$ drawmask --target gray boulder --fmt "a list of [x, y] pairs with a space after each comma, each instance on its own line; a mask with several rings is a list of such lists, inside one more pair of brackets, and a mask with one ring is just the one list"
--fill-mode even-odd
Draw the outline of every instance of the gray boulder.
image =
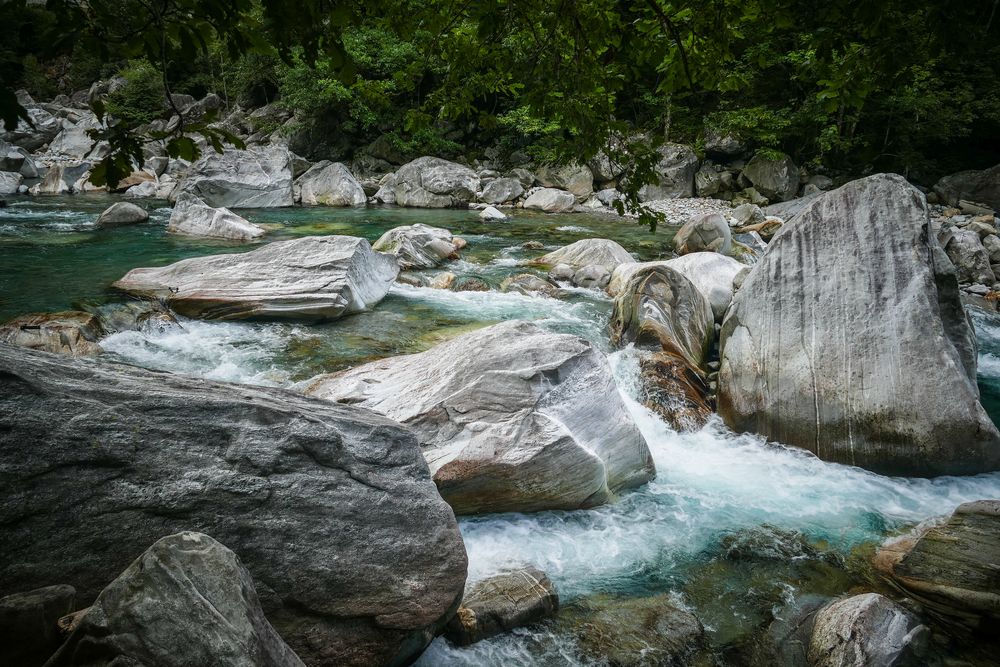
[[466, 645], [543, 620], [556, 614], [559, 606], [559, 598], [556, 589], [545, 573], [532, 566], [492, 576], [468, 586], [459, 610], [446, 627], [445, 636], [455, 644]]
[[43, 179], [30, 188], [31, 194], [40, 195], [69, 193], [74, 191], [79, 182], [89, 176], [90, 162], [63, 162], [50, 166]]
[[716, 170], [712, 164], [706, 163], [695, 173], [695, 189], [698, 197], [710, 197], [718, 193], [724, 189], [722, 173]]
[[634, 263], [632, 256], [620, 245], [614, 241], [607, 239], [588, 238], [580, 240], [528, 262], [534, 265], [549, 266], [566, 265], [575, 271], [587, 266], [596, 265], [602, 266], [610, 272], [620, 265], [627, 263]]
[[731, 226], [738, 227], [742, 227], [759, 223], [765, 221], [765, 214], [760, 207], [754, 204], [746, 203], [735, 207], [729, 214], [732, 219], [734, 224]]
[[975, 630], [995, 628], [1000, 621], [1000, 500], [981, 500], [960, 505], [946, 521], [921, 525], [910, 534], [890, 540], [881, 546], [874, 559], [875, 568], [908, 595], [919, 601], [928, 611], [947, 622]]
[[576, 204], [576, 199], [574, 195], [566, 191], [553, 188], [541, 188], [531, 193], [525, 200], [522, 207], [529, 210], [538, 210], [550, 213], [554, 213], [571, 212]]
[[393, 176], [389, 184], [395, 203], [400, 206], [426, 208], [446, 208], [468, 203], [473, 200], [480, 186], [480, 180], [477, 174], [467, 167], [439, 158], [425, 156], [412, 161], [401, 167]]
[[18, 316], [0, 325], [0, 343], [31, 349], [75, 356], [92, 356], [100, 353], [101, 349], [97, 343], [105, 335], [105, 331], [98, 317], [90, 313], [79, 311], [64, 311], [49, 313], [35, 313]]
[[977, 232], [970, 229], [953, 229], [941, 240], [948, 257], [954, 265], [959, 283], [964, 284], [979, 284], [992, 285], [997, 281], [990, 265], [990, 257]]
[[314, 400], [288, 391], [218, 383], [104, 362], [75, 359], [0, 345], [0, 552], [0, 591], [72, 581], [82, 605], [90, 604], [129, 563], [162, 536], [187, 529], [212, 534], [234, 552], [253, 577], [266, 618], [306, 664], [371, 665], [402, 664], [416, 656], [457, 609], [465, 583], [466, 555], [453, 515], [432, 484], [416, 440], [409, 431], [366, 410]]
[[515, 178], [498, 178], [489, 182], [483, 189], [480, 199], [483, 202], [493, 204], [501, 204], [513, 201], [520, 197], [524, 192], [524, 188], [521, 183]]
[[250, 222], [226, 208], [222, 207], [217, 208], [208, 205], [198, 197], [187, 193], [182, 193], [176, 199], [167, 227], [167, 232], [191, 236], [246, 241], [257, 239], [265, 234], [266, 230]]
[[942, 203], [952, 206], [957, 206], [962, 199], [986, 204], [1000, 211], [1000, 164], [988, 169], [963, 171], [943, 177], [933, 186], [934, 192], [938, 194]]
[[514, 292], [524, 294], [530, 294], [539, 293], [549, 296], [555, 296], [558, 292], [558, 287], [544, 279], [534, 274], [525, 273], [507, 277], [500, 283], [500, 290], [503, 292]]
[[773, 202], [783, 202], [794, 198], [799, 189], [799, 170], [790, 157], [784, 154], [774, 157], [758, 152], [750, 161], [741, 173], [742, 177], [748, 180], [756, 190]]
[[31, 103], [24, 105], [31, 121], [30, 124], [21, 119], [14, 131], [0, 133], [0, 140], [19, 146], [29, 151], [36, 151], [52, 141], [63, 129], [61, 120], [37, 105]]
[[585, 288], [602, 289], [606, 287], [610, 281], [611, 273], [606, 267], [599, 264], [592, 264], [583, 267], [575, 271], [572, 280], [574, 285]]
[[402, 270], [434, 268], [440, 265], [444, 260], [457, 258], [458, 249], [462, 246], [448, 230], [417, 223], [419, 224], [397, 227], [384, 233], [372, 246], [373, 250], [395, 256]]
[[876, 593], [867, 593], [836, 601], [822, 608], [816, 613], [808, 651], [809, 664], [813, 667], [915, 667], [926, 664], [922, 659], [931, 632], [913, 614], [884, 596]]
[[744, 151], [745, 147], [739, 139], [735, 135], [717, 130], [713, 128], [706, 128], [704, 139], [704, 148], [707, 155], [713, 158], [727, 160], [741, 155]]
[[98, 216], [96, 223], [97, 228], [106, 228], [141, 223], [149, 220], [149, 215], [147, 211], [141, 207], [129, 202], [117, 202], [109, 207]]
[[0, 172], [16, 172], [20, 173], [25, 161], [28, 157], [27, 151], [19, 147], [0, 140]]
[[108, 150], [107, 144], [95, 144], [94, 140], [89, 136], [88, 131], [100, 129], [102, 125], [93, 113], [87, 113], [75, 123], [65, 121], [61, 132], [53, 138], [47, 149], [47, 153], [53, 155], [60, 155], [81, 160], [90, 157], [98, 159]]
[[645, 442], [618, 395], [609, 365], [602, 354], [577, 336], [551, 333], [530, 322], [509, 321], [460, 336], [421, 353], [385, 359], [315, 379], [306, 391], [321, 398], [366, 407], [409, 426], [417, 434], [442, 497], [460, 514], [592, 507], [609, 501], [615, 492], [643, 484], [654, 476], [653, 464]]
[[363, 187], [345, 165], [339, 162], [322, 161], [312, 166], [295, 181], [293, 188], [295, 200], [303, 205], [320, 205], [344, 207], [351, 206], [365, 206], [367, 199]]
[[30, 591], [9, 595], [0, 599], [0, 664], [13, 666], [34, 667], [41, 665], [58, 649], [63, 640], [58, 627], [58, 619], [76, 610], [76, 591], [71, 585], [52, 585]]
[[852, 182], [820, 196], [780, 229], [737, 293], [722, 327], [718, 406], [720, 415], [736, 431], [754, 431], [776, 441], [805, 448], [821, 458], [895, 475], [969, 474], [1000, 468], [1000, 435], [981, 405], [976, 380], [976, 339], [961, 303], [954, 268], [932, 234], [925, 198], [899, 175], [881, 174]]
[[644, 202], [653, 200], [693, 197], [695, 193], [694, 188], [695, 175], [699, 166], [698, 156], [689, 147], [679, 144], [673, 144], [667, 143], [658, 149], [661, 157], [655, 168], [657, 181], [653, 184], [644, 185], [639, 192], [639, 199]]
[[488, 221], [498, 221], [505, 220], [508, 216], [493, 206], [488, 206], [480, 212], [479, 217], [481, 220]]
[[821, 193], [817, 192], [812, 194], [806, 194], [801, 197], [765, 206], [763, 209], [765, 216], [779, 218], [783, 220], [789, 220], [808, 206]]
[[292, 178], [292, 158], [286, 146], [265, 146], [246, 150], [228, 149], [220, 154], [208, 149], [199, 160], [192, 164], [179, 180], [177, 195], [187, 192], [194, 195], [212, 207], [251, 208], [284, 207], [293, 205]]
[[571, 164], [558, 167], [545, 166], [536, 171], [536, 179], [544, 188], [553, 188], [570, 192], [578, 202], [584, 201], [593, 191], [593, 183], [594, 177], [590, 168], [586, 165]]
[[132, 664], [183, 667], [189, 665], [211, 665], [221, 667], [303, 667], [303, 663], [280, 637], [265, 617], [250, 574], [234, 553], [207, 535], [193, 532], [183, 532], [159, 539], [106, 587], [79, 620], [64, 644], [48, 663], [47, 667], [63, 667], [92, 665], [95, 657], [112, 664]]
[[400, 270], [395, 257], [373, 251], [367, 240], [355, 237], [333, 236], [309, 237], [271, 243], [247, 253], [206, 256], [187, 259], [163, 267], [134, 269], [112, 286], [137, 296], [164, 299], [174, 311], [190, 317], [227, 320], [249, 318], [307, 318], [330, 319], [364, 310], [379, 302], [387, 293]]
[[0, 171], [0, 196], [12, 195], [17, 193], [23, 182], [23, 176], [18, 172]]
[[732, 237], [728, 222], [720, 213], [704, 213], [692, 217], [683, 224], [674, 235], [672, 242], [678, 254], [683, 255], [694, 252], [715, 252], [728, 255], [732, 249]]

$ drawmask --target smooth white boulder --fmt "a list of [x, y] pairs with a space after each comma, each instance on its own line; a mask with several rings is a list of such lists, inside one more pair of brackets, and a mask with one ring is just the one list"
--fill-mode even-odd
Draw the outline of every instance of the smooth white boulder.
[[266, 230], [248, 221], [224, 207], [211, 207], [194, 195], [183, 193], [176, 199], [167, 227], [168, 232], [184, 235], [244, 241], [254, 240], [264, 235]]
[[552, 213], [567, 212], [571, 212], [576, 204], [576, 197], [571, 193], [566, 191], [553, 188], [541, 188], [530, 194], [524, 202], [523, 207], [530, 210], [538, 210]]
[[286, 207], [293, 205], [291, 155], [285, 146], [272, 145], [245, 150], [229, 149], [220, 154], [207, 149], [199, 160], [192, 164], [180, 179], [175, 196], [185, 192], [195, 195], [211, 206], [242, 208]]
[[367, 203], [367, 197], [361, 184], [344, 164], [339, 162], [322, 161], [312, 166], [295, 181], [293, 188], [295, 200], [303, 205], [320, 205], [344, 207], [363, 206]]
[[433, 268], [450, 258], [457, 258], [457, 251], [463, 245], [446, 229], [419, 224], [396, 227], [384, 233], [372, 246], [374, 250], [396, 256], [402, 270]]
[[593, 265], [603, 266], [610, 272], [621, 264], [634, 263], [633, 257], [620, 245], [614, 241], [607, 239], [590, 238], [580, 240], [530, 261], [530, 264], [547, 266], [566, 265], [576, 270]]

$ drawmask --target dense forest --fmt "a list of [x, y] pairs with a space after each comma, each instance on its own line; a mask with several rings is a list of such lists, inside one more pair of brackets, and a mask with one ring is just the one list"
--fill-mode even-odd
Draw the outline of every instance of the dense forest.
[[[13, 93], [19, 88], [42, 100], [75, 93], [102, 79], [122, 78], [104, 107], [109, 123], [101, 138], [110, 140], [118, 155], [139, 155], [132, 130], [174, 112], [165, 94], [218, 95], [227, 109], [269, 107], [282, 112], [259, 117], [260, 130], [287, 132], [291, 147], [308, 158], [350, 159], [358, 148], [379, 138], [383, 150], [404, 156], [525, 155], [538, 162], [592, 156], [597, 150], [627, 146], [637, 182], [643, 178], [643, 151], [662, 139], [702, 146], [707, 132], [734, 137], [752, 149], [779, 149], [813, 170], [852, 175], [893, 170], [923, 183], [956, 169], [987, 167], [1000, 159], [1000, 21], [995, 0], [850, 2], [843, 0], [562, 1], [520, 0], [481, 2], [384, 1], [359, 3], [194, 0], [97, 0], [93, 2], [7, 0], [0, 7], [6, 37], [0, 45], [0, 107], [9, 130], [24, 113]], [[233, 139], [204, 123], [191, 121], [169, 128], [175, 137], [202, 132], [214, 143]], [[172, 145], [177, 155], [195, 148], [191, 141]]]

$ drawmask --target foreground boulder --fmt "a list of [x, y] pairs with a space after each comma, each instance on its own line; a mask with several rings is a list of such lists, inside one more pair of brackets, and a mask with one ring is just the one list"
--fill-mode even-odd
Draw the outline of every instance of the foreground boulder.
[[368, 199], [361, 184], [344, 164], [338, 162], [322, 161], [311, 167], [294, 182], [294, 199], [303, 205], [321, 205], [341, 207], [364, 206]]
[[466, 590], [461, 607], [446, 627], [445, 636], [455, 644], [466, 645], [540, 621], [556, 614], [559, 606], [559, 598], [554, 586], [545, 573], [532, 566], [493, 576], [470, 585]]
[[311, 399], [287, 391], [218, 383], [104, 362], [72, 359], [0, 345], [0, 553], [0, 590], [24, 589], [64, 582], [76, 587], [81, 605], [87, 605], [140, 554], [163, 535], [189, 529], [210, 534], [232, 550], [251, 574], [268, 620], [306, 664], [375, 665], [403, 663], [418, 654], [458, 606], [465, 582], [466, 554], [452, 512], [435, 490], [415, 439], [409, 431], [371, 412]]
[[66, 642], [46, 665], [53, 667], [91, 665], [96, 658], [109, 663], [173, 666], [210, 665], [221, 667], [301, 667], [303, 663], [280, 637], [264, 616], [251, 576], [234, 553], [207, 535], [191, 532], [182, 532], [158, 540], [104, 589], [90, 608], [81, 616]]
[[254, 317], [275, 318], [307, 318], [330, 319], [364, 310], [380, 301], [387, 293], [399, 270], [395, 257], [373, 251], [367, 240], [348, 236], [303, 237], [302, 238], [272, 243], [247, 253], [208, 256], [186, 259], [164, 267], [134, 269], [112, 286], [138, 296], [164, 299], [174, 311], [189, 317], [230, 320]]
[[722, 328], [718, 410], [734, 430], [759, 432], [770, 439], [808, 449], [822, 459], [860, 466], [885, 474], [908, 475], [970, 474], [1000, 468], [1000, 435], [979, 402], [976, 374], [977, 353], [974, 332], [960, 302], [955, 270], [933, 236], [924, 197], [900, 176], [881, 174], [852, 182], [817, 198], [779, 231], [736, 295]]
[[90, 313], [79, 311], [63, 311], [52, 313], [36, 313], [19, 316], [0, 325], [0, 342], [25, 348], [75, 356], [92, 356], [102, 352], [98, 342], [106, 333], [98, 317]]
[[177, 193], [186, 192], [194, 195], [212, 207], [250, 208], [285, 207], [293, 205], [292, 178], [292, 156], [285, 146], [269, 146], [244, 150], [228, 149], [221, 154], [206, 150], [204, 155], [189, 168], [180, 181]]
[[618, 347], [633, 343], [640, 351], [641, 390], [639, 399], [648, 407], [658, 413], [676, 430], [694, 429], [703, 425], [712, 413], [712, 405], [703, 368], [714, 337], [714, 320], [710, 303], [692, 283], [680, 273], [662, 265], [653, 265], [634, 272], [615, 299], [610, 324], [611, 342]]
[[645, 442], [620, 399], [607, 360], [587, 342], [573, 335], [550, 333], [531, 322], [510, 321], [459, 336], [422, 353], [389, 358], [316, 379], [306, 391], [320, 398], [367, 407], [411, 427], [416, 433], [442, 496], [460, 514], [592, 507], [609, 501], [615, 492], [643, 484], [654, 476], [654, 466]]
[[951, 206], [957, 206], [962, 199], [985, 204], [1000, 211], [1000, 164], [988, 169], [963, 171], [943, 177], [933, 187], [934, 192], [938, 194], [942, 202]]
[[440, 265], [444, 260], [457, 258], [457, 252], [462, 245], [447, 229], [418, 224], [393, 228], [382, 235], [372, 246], [374, 250], [396, 256], [402, 270], [434, 268]]
[[400, 206], [426, 208], [446, 208], [466, 204], [474, 199], [480, 185], [480, 180], [477, 174], [467, 167], [439, 158], [425, 156], [412, 161], [401, 167], [382, 187], [391, 192], [394, 203]]
[[57, 650], [63, 639], [59, 631], [58, 620], [76, 610], [76, 591], [71, 585], [53, 585], [0, 598], [0, 664], [30, 667], [41, 665]]
[[129, 202], [116, 202], [100, 214], [96, 222], [97, 228], [105, 228], [140, 223], [149, 220], [149, 215], [147, 211], [141, 207]]
[[898, 667], [923, 665], [921, 658], [925, 651], [930, 632], [913, 614], [884, 596], [876, 593], [866, 593], [834, 602], [816, 612], [808, 652], [809, 664], [815, 667]]
[[191, 236], [246, 241], [257, 239], [265, 234], [266, 230], [250, 222], [226, 208], [210, 206], [196, 196], [183, 192], [176, 200], [167, 227], [167, 232]]
[[947, 621], [988, 632], [1000, 622], [1000, 500], [981, 500], [960, 505], [947, 520], [939, 525], [923, 526], [908, 535], [889, 541], [880, 548], [875, 558], [875, 567], [894, 584], [937, 616]]

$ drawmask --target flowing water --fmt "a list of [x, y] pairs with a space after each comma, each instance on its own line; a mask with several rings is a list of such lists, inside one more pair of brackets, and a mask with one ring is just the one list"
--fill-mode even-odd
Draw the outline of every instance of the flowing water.
[[[669, 594], [674, 603], [691, 610], [704, 622], [711, 644], [719, 650], [738, 644], [767, 620], [764, 611], [809, 592], [837, 595], [860, 581], [850, 559], [889, 534], [951, 510], [967, 500], [1000, 497], [1000, 473], [961, 478], [913, 479], [884, 477], [855, 468], [823, 462], [804, 452], [731, 431], [716, 420], [694, 433], [677, 434], [635, 400], [637, 367], [633, 352], [608, 350], [606, 330], [611, 301], [595, 292], [574, 289], [558, 299], [491, 292], [455, 292], [397, 285], [374, 310], [326, 324], [182, 322], [183, 329], [154, 334], [127, 332], [112, 335], [101, 343], [110, 356], [138, 365], [228, 381], [290, 387], [313, 376], [382, 357], [422, 350], [463, 331], [507, 319], [533, 319], [553, 329], [581, 335], [609, 353], [620, 391], [649, 444], [659, 472], [656, 480], [608, 505], [590, 510], [482, 516], [459, 521], [470, 557], [470, 581], [508, 567], [531, 564], [543, 569], [554, 581], [564, 606], [589, 599]], [[124, 299], [107, 286], [131, 268], [164, 264], [195, 255], [242, 251], [254, 247], [179, 238], [163, 233], [169, 210], [153, 206], [152, 223], [104, 231], [94, 229], [93, 220], [112, 200], [106, 196], [15, 200], [0, 212], [0, 320], [25, 312], [97, 307]], [[419, 222], [447, 227], [470, 243], [448, 270], [496, 286], [505, 276], [522, 271], [517, 262], [581, 238], [612, 237], [642, 260], [661, 256], [668, 234], [654, 235], [633, 223], [596, 216], [519, 214], [505, 223], [482, 223], [474, 212], [385, 209], [339, 210], [316, 208], [246, 211], [246, 217], [271, 229], [267, 241], [313, 234], [350, 234], [374, 239], [391, 227]], [[459, 649], [438, 638], [424, 655], [420, 665], [601, 664], [582, 650], [571, 627], [550, 622]], [[980, 382], [984, 403], [996, 421], [1000, 416], [1000, 320], [978, 311], [973, 315], [980, 341]], [[761, 540], [782, 556], [770, 564], [733, 562], [725, 556], [735, 542]], [[540, 241], [545, 249], [524, 249], [525, 241]]]

